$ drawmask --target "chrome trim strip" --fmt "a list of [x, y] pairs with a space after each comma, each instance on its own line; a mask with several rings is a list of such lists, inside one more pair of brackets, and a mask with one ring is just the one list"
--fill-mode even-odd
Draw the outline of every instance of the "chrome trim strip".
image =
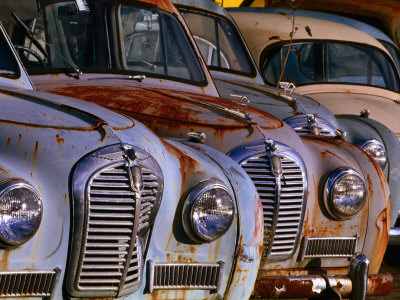
[[287, 118], [283, 120], [286, 123], [292, 128], [300, 135], [314, 135], [318, 133], [317, 135], [335, 137], [336, 135], [334, 126], [330, 123], [322, 118], [314, 115], [310, 115], [302, 114], [303, 115], [298, 115]]

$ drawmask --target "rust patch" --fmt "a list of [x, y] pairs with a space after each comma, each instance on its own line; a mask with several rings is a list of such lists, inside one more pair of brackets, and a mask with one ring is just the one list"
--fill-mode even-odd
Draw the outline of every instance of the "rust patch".
[[64, 138], [61, 138], [57, 133], [56, 138], [57, 143], [59, 146], [64, 144]]
[[4, 270], [8, 270], [9, 255], [11, 250], [9, 250], [5, 249], [4, 251], [3, 249], [3, 254], [0, 261], [0, 269], [4, 271]]
[[18, 137], [18, 145], [22, 144], [21, 143], [22, 138], [22, 134], [19, 134]]
[[6, 149], [7, 151], [9, 147], [11, 142], [11, 138], [7, 138], [6, 145]]
[[276, 35], [274, 36], [269, 37], [269, 40], [280, 40], [280, 37]]
[[33, 162], [35, 162], [37, 158], [38, 153], [39, 143], [40, 142], [36, 141], [33, 154]]
[[310, 37], [312, 37], [312, 35], [311, 30], [309, 26], [307, 26], [306, 25], [305, 30]]

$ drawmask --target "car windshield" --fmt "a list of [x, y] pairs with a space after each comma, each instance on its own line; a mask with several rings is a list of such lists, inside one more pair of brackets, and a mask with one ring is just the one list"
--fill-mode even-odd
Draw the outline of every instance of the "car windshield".
[[[30, 25], [32, 29], [41, 39], [43, 44], [47, 43], [48, 57], [44, 57], [28, 39], [23, 40], [24, 46], [31, 49], [41, 56], [49, 73], [56, 69], [71, 68], [71, 63], [66, 62], [66, 60], [75, 64], [83, 71], [117, 73], [130, 73], [188, 81], [199, 85], [206, 84], [206, 78], [187, 36], [178, 20], [171, 14], [148, 5], [142, 8], [139, 3], [133, 2], [128, 5], [117, 3], [111, 0], [107, 1], [84, 0], [64, 1], [53, 1], [41, 0], [42, 11], [39, 18], [32, 21]], [[29, 71], [42, 72], [46, 71], [34, 56], [26, 53], [24, 62]]]
[[[352, 43], [330, 42], [319, 42], [296, 42], [291, 45], [284, 72], [281, 81], [287, 81], [292, 82], [297, 85], [301, 85], [317, 83], [343, 83], [375, 86], [395, 91], [399, 91], [399, 79], [396, 69], [388, 56], [383, 52], [378, 49], [364, 45]], [[276, 85], [280, 77], [282, 66], [288, 52], [289, 46], [281, 45], [267, 49], [262, 55], [260, 63], [262, 72], [265, 79], [270, 84]]]
[[0, 37], [0, 75], [1, 77], [12, 78], [17, 78], [19, 75], [19, 70], [15, 61], [14, 57], [10, 51], [10, 47], [3, 37]]
[[210, 69], [222, 70], [223, 71], [243, 73], [247, 75], [252, 75], [254, 72], [250, 63], [242, 42], [235, 29], [228, 20], [212, 15], [195, 12], [185, 9], [179, 9], [185, 19], [207, 64]]

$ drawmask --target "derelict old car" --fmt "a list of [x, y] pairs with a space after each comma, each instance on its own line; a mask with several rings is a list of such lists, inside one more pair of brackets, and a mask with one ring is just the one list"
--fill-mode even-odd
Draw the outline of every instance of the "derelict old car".
[[[251, 105], [268, 112], [284, 121], [300, 134], [315, 134], [331, 136], [345, 132], [346, 140], [360, 147], [373, 157], [383, 170], [390, 185], [392, 210], [390, 239], [388, 243], [400, 243], [400, 230], [395, 225], [400, 207], [400, 176], [392, 176], [399, 171], [400, 159], [400, 144], [394, 133], [381, 123], [359, 115], [334, 115], [322, 105], [311, 98], [294, 93], [295, 86], [292, 85], [292, 91], [279, 89], [272, 86], [265, 85], [261, 75], [236, 25], [228, 13], [221, 7], [212, 1], [204, 0], [173, 0], [175, 4], [185, 19], [208, 66], [221, 96], [229, 98], [233, 94], [247, 97]], [[279, 8], [275, 10], [269, 9], [265, 11], [288, 14], [292, 11]], [[300, 14], [304, 17], [305, 11], [296, 10], [296, 17]], [[257, 12], [262, 11], [259, 7], [251, 10]], [[379, 37], [388, 41], [381, 32]], [[318, 13], [312, 12], [311, 14], [318, 18]], [[393, 45], [388, 45], [388, 49], [393, 49]], [[351, 22], [346, 19], [346, 24]], [[336, 128], [342, 130], [337, 132]]]
[[85, 298], [164, 299], [249, 298], [258, 271], [263, 243], [263, 218], [260, 200], [253, 183], [246, 173], [224, 154], [203, 145], [199, 151], [175, 141], [162, 141], [141, 123], [91, 103], [35, 91], [5, 37], [2, 25], [0, 31], [0, 210], [0, 298]]
[[[244, 168], [255, 184], [263, 205], [264, 229], [263, 261], [254, 294], [263, 297], [306, 297], [318, 295], [331, 285], [323, 280], [322, 274], [326, 274], [334, 286], [341, 286], [340, 293], [344, 295], [375, 295], [382, 291], [389, 294], [392, 277], [378, 273], [388, 238], [390, 208], [389, 191], [383, 173], [370, 156], [357, 147], [340, 139], [311, 135], [300, 138], [298, 134], [283, 122], [268, 114], [244, 103], [216, 97], [218, 92], [191, 36], [182, 18], [172, 4], [166, 1], [65, 1], [39, 2], [41, 11], [37, 19], [25, 21], [40, 39], [26, 37], [27, 30], [20, 30], [21, 22], [6, 24], [20, 50], [35, 86], [42, 91], [75, 97], [103, 105], [141, 120], [159, 135], [186, 140], [197, 140], [199, 149], [207, 145], [226, 153]], [[277, 294], [275, 288], [280, 286], [282, 279], [286, 280], [285, 291]], [[308, 286], [301, 289], [303, 295], [295, 287], [306, 278]], [[32, 44], [32, 40], [45, 47], [49, 55]], [[368, 262], [368, 257], [375, 258]]]

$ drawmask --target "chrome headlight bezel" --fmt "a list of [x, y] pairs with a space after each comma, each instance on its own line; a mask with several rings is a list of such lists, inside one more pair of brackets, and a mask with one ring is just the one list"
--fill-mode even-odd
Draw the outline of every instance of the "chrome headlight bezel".
[[[367, 196], [367, 189], [366, 184], [363, 178], [359, 173], [352, 169], [348, 168], [339, 168], [334, 171], [328, 178], [325, 184], [324, 193], [324, 201], [325, 207], [327, 211], [331, 217], [337, 220], [344, 220], [349, 219], [357, 215], [361, 211], [365, 204]], [[335, 189], [338, 185], [344, 178], [349, 176], [353, 176], [357, 177], [358, 183], [362, 183], [362, 188], [359, 192], [362, 197], [355, 203], [351, 203], [351, 199], [344, 200], [342, 203], [338, 203], [338, 201], [335, 201], [335, 195], [334, 193]], [[353, 206], [350, 211], [346, 208], [350, 205]]]
[[[235, 205], [235, 199], [232, 193], [228, 187], [221, 182], [216, 180], [207, 180], [202, 182], [201, 182], [192, 189], [188, 194], [184, 203], [182, 214], [182, 220], [183, 228], [188, 237], [195, 242], [200, 243], [207, 243], [212, 242], [220, 238], [228, 231], [232, 224], [236, 210]], [[230, 217], [222, 230], [215, 232], [211, 232], [207, 235], [199, 230], [199, 224], [196, 223], [195, 217], [195, 211], [197, 206], [199, 202], [205, 194], [212, 190], [218, 190], [224, 193], [230, 197]]]
[[[28, 220], [34, 220], [34, 223], [23, 227], [27, 232], [18, 232], [17, 236], [12, 231], [10, 223], [3, 223], [7, 212], [3, 208], [0, 217], [0, 244], [7, 248], [17, 247], [29, 241], [35, 234], [39, 228], [41, 223], [43, 212], [43, 204], [39, 192], [29, 183], [21, 179], [11, 179], [5, 181], [0, 184], [0, 209], [4, 200], [9, 194], [23, 189], [25, 193], [31, 193], [31, 198], [26, 197], [22, 199], [14, 199], [17, 201], [19, 200], [22, 204], [25, 201], [33, 201], [37, 203], [30, 202], [37, 208], [34, 208], [36, 216]], [[11, 220], [21, 219], [22, 217], [27, 218], [18, 211], [16, 216], [11, 216], [4, 221], [7, 222]], [[17, 208], [21, 210], [20, 206], [17, 202], [17, 207], [13, 207], [11, 202], [7, 208], [10, 210]], [[13, 234], [16, 239], [10, 239]], [[18, 231], [18, 228], [13, 229]], [[9, 212], [12, 214], [13, 210]], [[15, 221], [13, 225], [17, 224]], [[11, 196], [15, 198], [15, 195]]]
[[[383, 143], [375, 139], [366, 139], [362, 141], [357, 145], [357, 146], [370, 155], [379, 166], [383, 171], [387, 165], [388, 157], [386, 148]], [[380, 151], [383, 151], [384, 155], [383, 156], [384, 162], [380, 161], [375, 157], [379, 156], [374, 154], [376, 153], [371, 152], [370, 147], [373, 146], [380, 148]]]

